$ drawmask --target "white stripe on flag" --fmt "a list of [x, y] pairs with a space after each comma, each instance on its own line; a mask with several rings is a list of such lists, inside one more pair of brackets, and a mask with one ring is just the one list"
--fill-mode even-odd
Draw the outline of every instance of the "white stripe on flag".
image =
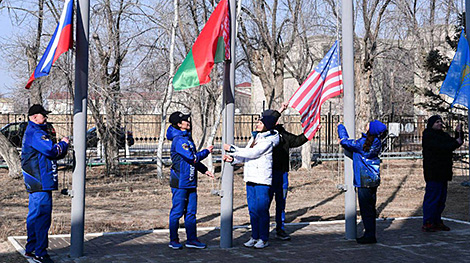
[[[312, 84], [313, 80], [317, 78], [320, 75], [315, 71], [314, 73], [309, 76], [294, 94], [290, 100], [289, 106], [291, 106], [291, 108], [296, 101], [297, 101], [304, 91], [308, 89], [309, 87], [310, 86], [315, 84]], [[297, 105], [299, 104], [296, 104], [294, 108], [296, 108], [297, 110]], [[304, 99], [307, 97], [309, 96], [305, 96]]]
[[63, 31], [62, 30], [64, 26], [66, 16], [66, 12], [68, 4], [71, 1], [69, 0], [65, 2], [64, 8], [59, 21], [59, 25], [58, 25], [53, 44], [50, 49], [45, 61], [44, 62], [42, 66], [41, 71], [41, 73], [44, 69], [50, 62], [54, 57], [58, 44], [61, 35]]
[[[320, 124], [321, 105], [330, 98], [339, 95], [342, 91], [342, 82], [341, 67], [337, 66], [328, 70], [325, 79], [321, 78], [320, 74], [314, 70], [310, 75], [293, 95], [289, 101], [289, 105], [297, 110], [301, 113], [301, 121], [304, 133], [309, 140], [313, 138]], [[325, 65], [326, 68], [329, 65]]]

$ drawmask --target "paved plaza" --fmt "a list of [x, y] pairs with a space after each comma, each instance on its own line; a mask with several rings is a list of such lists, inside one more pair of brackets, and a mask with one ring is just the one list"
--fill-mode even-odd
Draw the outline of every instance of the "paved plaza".
[[[219, 228], [199, 228], [198, 233], [200, 240], [208, 244], [208, 249], [191, 249], [173, 250], [168, 247], [168, 230], [140, 231], [117, 233], [111, 233], [89, 234], [85, 236], [85, 248], [83, 257], [74, 259], [69, 257], [70, 247], [70, 235], [49, 236], [50, 255], [56, 263], [83, 263], [87, 262], [100, 263], [139, 263], [162, 262], [324, 262], [332, 263], [357, 262], [427, 262], [470, 262], [470, 222], [446, 219], [445, 223], [453, 229], [448, 232], [424, 233], [420, 228], [423, 220], [419, 217], [377, 220], [378, 243], [371, 245], [359, 245], [354, 241], [345, 239], [344, 221], [337, 221], [291, 224], [287, 224], [287, 231], [291, 233], [292, 241], [281, 241], [274, 239], [274, 232], [271, 233], [270, 246], [264, 249], [258, 250], [243, 247], [243, 243], [250, 238], [250, 229], [246, 227], [236, 227], [233, 232], [233, 247], [228, 249], [220, 249], [219, 244]], [[15, 246], [19, 253], [24, 253], [25, 237], [9, 237], [10, 242]], [[184, 244], [185, 234], [183, 229], [179, 234]], [[357, 230], [361, 230], [360, 224]]]

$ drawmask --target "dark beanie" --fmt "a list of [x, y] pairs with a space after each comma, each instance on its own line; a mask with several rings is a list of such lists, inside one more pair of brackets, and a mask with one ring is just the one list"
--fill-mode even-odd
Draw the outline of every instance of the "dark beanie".
[[177, 124], [182, 122], [183, 121], [188, 121], [189, 123], [190, 114], [183, 114], [183, 113], [179, 111], [175, 111], [177, 112], [172, 113], [169, 118], [169, 122], [173, 125], [177, 125]]
[[439, 115], [434, 115], [432, 116], [428, 119], [426, 128], [432, 128], [432, 127], [437, 120], [442, 120], [442, 117]]
[[381, 122], [377, 120], [375, 120], [369, 123], [369, 134], [374, 135], [376, 136], [381, 134], [382, 133], [387, 130], [387, 129], [386, 125]]
[[267, 130], [270, 130], [274, 128], [278, 120], [278, 118], [270, 114], [263, 114], [261, 117], [260, 121], [263, 123]]

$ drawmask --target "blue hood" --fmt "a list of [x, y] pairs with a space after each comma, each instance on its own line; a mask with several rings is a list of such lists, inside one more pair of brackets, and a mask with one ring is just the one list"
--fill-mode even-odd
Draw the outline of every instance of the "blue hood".
[[170, 125], [168, 129], [167, 130], [166, 136], [168, 140], [172, 141], [175, 137], [182, 136], [189, 136], [190, 134], [190, 132], [188, 131], [182, 131], [178, 129], [177, 129]]
[[379, 135], [385, 131], [387, 130], [387, 129], [386, 125], [381, 122], [377, 120], [373, 120], [375, 121], [370, 122], [369, 127], [369, 133], [372, 135], [378, 136]]

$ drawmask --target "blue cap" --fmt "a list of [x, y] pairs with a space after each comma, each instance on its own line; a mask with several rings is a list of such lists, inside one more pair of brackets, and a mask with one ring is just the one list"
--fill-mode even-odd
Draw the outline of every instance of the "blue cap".
[[369, 133], [376, 136], [381, 134], [382, 133], [387, 130], [387, 129], [386, 125], [381, 122], [377, 120], [376, 120], [369, 122]]

